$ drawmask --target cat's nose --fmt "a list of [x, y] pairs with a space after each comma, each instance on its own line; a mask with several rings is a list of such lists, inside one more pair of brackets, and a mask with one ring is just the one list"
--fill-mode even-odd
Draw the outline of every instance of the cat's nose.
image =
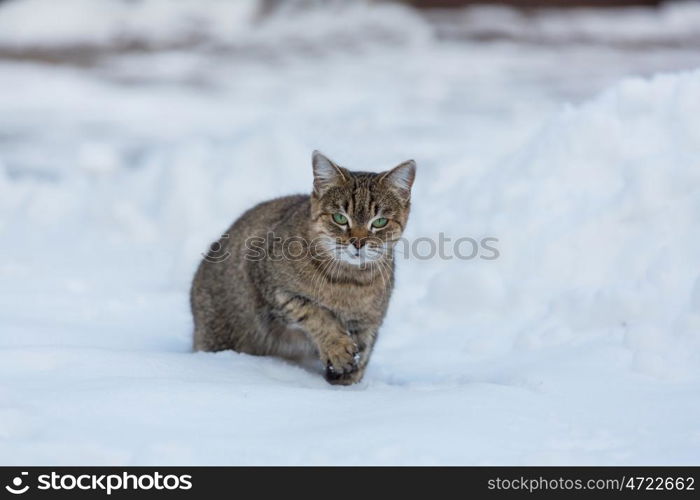
[[360, 249], [364, 246], [366, 242], [366, 238], [355, 238], [352, 243], [355, 248]]

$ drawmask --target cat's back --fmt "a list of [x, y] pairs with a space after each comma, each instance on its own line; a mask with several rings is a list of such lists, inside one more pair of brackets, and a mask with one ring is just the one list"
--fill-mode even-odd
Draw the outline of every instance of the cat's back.
[[196, 271], [191, 292], [191, 302], [206, 302], [235, 301], [235, 297], [230, 297], [227, 292], [240, 292], [239, 288], [246, 278], [246, 265], [250, 260], [251, 248], [261, 250], [261, 242], [267, 241], [270, 234], [285, 236], [295, 231], [295, 225], [299, 219], [299, 215], [308, 212], [310, 196], [306, 195], [291, 195], [261, 202], [243, 213], [212, 246]]

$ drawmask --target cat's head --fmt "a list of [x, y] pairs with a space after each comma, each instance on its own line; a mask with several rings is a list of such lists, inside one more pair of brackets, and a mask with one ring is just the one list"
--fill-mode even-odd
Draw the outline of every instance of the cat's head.
[[415, 161], [409, 160], [385, 172], [375, 173], [351, 171], [338, 165], [319, 152], [314, 150], [312, 159], [314, 178], [313, 192], [311, 198], [312, 233], [318, 240], [323, 251], [337, 260], [357, 266], [391, 257], [393, 246], [403, 233], [409, 215], [411, 189], [415, 176]]

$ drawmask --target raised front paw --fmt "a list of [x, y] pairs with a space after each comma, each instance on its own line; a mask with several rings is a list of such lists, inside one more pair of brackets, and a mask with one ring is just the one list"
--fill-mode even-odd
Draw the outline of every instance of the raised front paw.
[[329, 383], [339, 385], [348, 385], [353, 383], [359, 381], [358, 370], [360, 363], [360, 353], [357, 345], [350, 336], [343, 336], [337, 338], [322, 354], [322, 360], [325, 366], [325, 378]]

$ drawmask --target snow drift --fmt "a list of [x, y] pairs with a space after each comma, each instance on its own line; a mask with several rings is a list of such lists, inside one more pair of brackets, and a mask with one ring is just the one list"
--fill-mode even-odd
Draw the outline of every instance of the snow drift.
[[463, 181], [441, 196], [451, 201], [451, 227], [459, 227], [464, 218], [479, 231], [500, 237], [501, 258], [489, 265], [462, 265], [460, 278], [453, 277], [454, 266], [434, 276], [434, 284], [425, 299], [438, 307], [449, 295], [467, 288], [478, 307], [466, 302], [444, 312], [458, 318], [481, 317], [487, 310], [495, 332], [514, 331], [513, 346], [526, 349], [582, 342], [584, 338], [598, 336], [621, 340], [634, 355], [633, 367], [661, 377], [697, 377], [700, 358], [698, 294], [700, 290], [700, 271], [697, 267], [700, 243], [695, 230], [700, 226], [698, 206], [700, 183], [700, 124], [697, 119], [700, 108], [700, 72], [658, 76], [649, 81], [631, 78], [578, 108], [569, 107], [552, 119], [534, 138], [502, 164], [495, 165], [482, 177]]

